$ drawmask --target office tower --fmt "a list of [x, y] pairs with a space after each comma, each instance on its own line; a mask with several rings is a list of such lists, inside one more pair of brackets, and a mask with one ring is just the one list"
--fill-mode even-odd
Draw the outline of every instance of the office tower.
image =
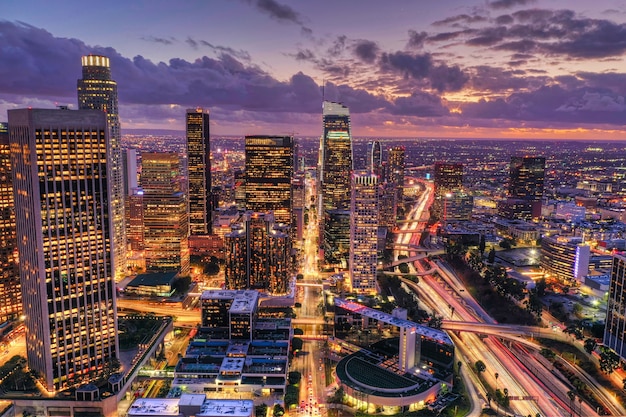
[[245, 136], [245, 168], [246, 210], [257, 212], [266, 212], [273, 211], [276, 222], [291, 226], [293, 222], [292, 215], [292, 185], [294, 154], [293, 137], [287, 136]]
[[367, 150], [367, 163], [366, 169], [379, 176], [381, 175], [382, 161], [382, 155], [381, 146], [379, 141], [373, 141], [368, 143]]
[[626, 316], [624, 308], [626, 304], [626, 257], [620, 255], [616, 255], [613, 260], [609, 288], [607, 304], [607, 311], [603, 341], [604, 345], [612, 349], [619, 355], [622, 360], [626, 360]]
[[123, 164], [125, 173], [124, 190], [124, 195], [127, 196], [131, 195], [138, 187], [138, 174], [137, 153], [136, 149], [127, 149], [123, 154]]
[[146, 270], [154, 272], [165, 272], [178, 271], [182, 276], [189, 275], [189, 256], [188, 239], [189, 233], [187, 200], [183, 188], [180, 161], [180, 157], [173, 153], [143, 153], [142, 158], [142, 168], [141, 183], [143, 190], [144, 243], [145, 250]]
[[[350, 115], [348, 107], [338, 103], [323, 101], [323, 132], [320, 143], [318, 166], [318, 216], [320, 220], [320, 243], [322, 250], [331, 244], [325, 240], [329, 235], [325, 229], [329, 211], [334, 210], [347, 211], [350, 207], [350, 174], [353, 168], [352, 147], [350, 124]], [[349, 234], [349, 225], [343, 234]], [[325, 262], [330, 256], [324, 253]]]
[[231, 232], [226, 234], [224, 238], [225, 242], [226, 261], [225, 266], [225, 280], [227, 289], [254, 289], [263, 290], [276, 295], [288, 293], [289, 281], [291, 274], [291, 240], [288, 228], [275, 223], [272, 212], [258, 213], [249, 211], [244, 214], [239, 222], [232, 225]]
[[405, 168], [405, 146], [396, 146], [389, 149], [388, 153], [387, 162], [388, 177], [387, 181], [392, 184], [393, 184], [397, 191], [397, 195], [398, 199], [396, 203], [401, 204], [403, 200], [404, 174]]
[[305, 204], [306, 195], [307, 195], [305, 187], [306, 183], [306, 178], [303, 171], [295, 172], [292, 182], [293, 197], [292, 202], [294, 237], [297, 242], [302, 242], [304, 230], [304, 216], [305, 208], [309, 207]]
[[127, 198], [127, 205], [126, 209], [128, 230], [127, 231], [127, 237], [132, 251], [140, 251], [144, 249], [144, 218], [143, 214], [144, 210], [143, 203], [143, 190], [139, 188], [135, 188], [131, 194]]
[[508, 199], [500, 204], [499, 213], [505, 217], [529, 220], [533, 218], [537, 218], [541, 216], [541, 201], [543, 196], [545, 172], [545, 157], [511, 157], [510, 170], [510, 176], [508, 190]]
[[203, 108], [187, 109], [186, 117], [187, 152], [188, 166], [189, 218], [190, 235], [205, 235], [211, 233], [211, 219], [213, 206], [212, 201], [211, 163], [210, 154], [209, 111]]
[[109, 203], [111, 207], [113, 224], [111, 244], [115, 269], [114, 274], [116, 280], [120, 280], [126, 274], [126, 236], [124, 192], [124, 173], [122, 165], [121, 137], [118, 108], [117, 84], [112, 79], [109, 58], [104, 56], [89, 55], [82, 57], [82, 79], [77, 80], [78, 103], [79, 109], [93, 109], [102, 111], [106, 113], [109, 132], [108, 155], [111, 174], [110, 182], [111, 192], [109, 198]]
[[350, 220], [351, 214], [349, 210], [329, 210], [324, 212], [324, 231], [323, 240], [324, 262], [328, 267], [333, 267], [343, 269], [348, 267], [350, 248]]
[[245, 172], [241, 170], [235, 170], [233, 174], [234, 183], [233, 187], [234, 191], [233, 191], [235, 203], [239, 208], [244, 209], [246, 205], [246, 197], [245, 176]]
[[434, 198], [432, 210], [434, 217], [445, 222], [453, 220], [468, 220], [471, 215], [472, 202], [471, 197], [463, 192], [463, 164], [457, 163], [436, 162], [434, 168]]
[[378, 176], [368, 171], [357, 171], [352, 174], [351, 194], [350, 241], [349, 265], [352, 290], [358, 293], [376, 293], [376, 272], [378, 248]]
[[541, 266], [545, 273], [553, 278], [557, 279], [566, 284], [571, 284], [576, 280], [582, 283], [589, 270], [591, 251], [590, 246], [584, 243], [582, 238], [578, 237], [546, 236], [541, 239]]
[[12, 186], [12, 179], [8, 127], [6, 123], [0, 123], [0, 324], [17, 319], [22, 313], [21, 291], [18, 264], [15, 218], [15, 209]]
[[25, 319], [28, 366], [39, 375], [45, 388], [51, 392], [91, 381], [106, 372], [116, 360], [118, 352], [116, 301], [111, 241], [113, 220], [109, 196], [109, 172], [107, 119], [103, 112], [94, 110], [65, 110], [22, 109], [8, 111], [15, 205], [21, 209], [21, 216], [15, 216]]
[[379, 215], [378, 222], [380, 227], [385, 227], [389, 230], [392, 230], [396, 225], [397, 194], [394, 186], [388, 182], [384, 182], [379, 185]]

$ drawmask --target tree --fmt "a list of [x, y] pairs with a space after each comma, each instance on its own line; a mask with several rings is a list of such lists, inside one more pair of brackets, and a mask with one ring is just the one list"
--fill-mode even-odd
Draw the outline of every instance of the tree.
[[482, 360], [478, 360], [477, 362], [476, 360], [475, 366], [474, 364], [476, 370], [479, 374], [485, 371], [486, 370], [486, 366], [484, 362]]
[[619, 367], [619, 356], [609, 348], [604, 346], [601, 349], [600, 357], [599, 361], [601, 370], [606, 373], [610, 374]]
[[536, 292], [539, 297], [542, 297], [546, 295], [546, 293], [547, 283], [545, 278], [540, 278], [536, 283], [535, 288]]
[[529, 290], [528, 298], [525, 302], [527, 310], [533, 314], [540, 318], [543, 310], [543, 304], [542, 304], [536, 288]]
[[586, 352], [590, 354], [594, 351], [597, 346], [597, 343], [595, 339], [591, 338], [587, 338], [584, 342], [584, 348]]
[[578, 317], [580, 317], [582, 313], [583, 309], [582, 305], [578, 303], [574, 303], [574, 304], [572, 307], [572, 312]]
[[267, 414], [267, 408], [268, 408], [266, 404], [261, 404], [255, 407], [255, 416], [258, 417], [265, 417]]
[[293, 371], [288, 373], [288, 382], [293, 385], [298, 384], [300, 381], [302, 376], [300, 372], [296, 371]]
[[507, 250], [511, 249], [511, 242], [507, 239], [503, 239], [499, 244], [499, 246], [503, 249]]
[[294, 352], [302, 349], [303, 345], [303, 343], [302, 339], [295, 337], [293, 337], [292, 340], [292, 351], [294, 351]]
[[285, 411], [283, 407], [279, 404], [275, 404], [273, 411], [273, 415], [274, 417], [278, 417], [283, 416]]
[[484, 255], [485, 249], [486, 249], [486, 245], [485, 236], [481, 234], [479, 244], [479, 249], [481, 256]]

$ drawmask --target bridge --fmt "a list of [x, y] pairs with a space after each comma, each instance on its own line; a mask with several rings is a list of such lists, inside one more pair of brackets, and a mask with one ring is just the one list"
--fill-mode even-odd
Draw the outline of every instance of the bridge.
[[556, 331], [551, 328], [540, 327], [536, 326], [513, 325], [501, 324], [492, 324], [460, 321], [442, 320], [442, 330], [476, 333], [506, 338], [523, 337], [538, 337], [569, 342], [572, 337], [559, 330]]

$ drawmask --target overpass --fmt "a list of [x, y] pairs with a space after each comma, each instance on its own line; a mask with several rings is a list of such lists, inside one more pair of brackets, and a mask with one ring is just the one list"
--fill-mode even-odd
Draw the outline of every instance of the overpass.
[[539, 337], [567, 342], [571, 342], [571, 336], [560, 331], [549, 328], [534, 326], [499, 324], [492, 324], [460, 321], [442, 320], [442, 327], [443, 330], [475, 333], [507, 338], [513, 338], [521, 336], [526, 337]]

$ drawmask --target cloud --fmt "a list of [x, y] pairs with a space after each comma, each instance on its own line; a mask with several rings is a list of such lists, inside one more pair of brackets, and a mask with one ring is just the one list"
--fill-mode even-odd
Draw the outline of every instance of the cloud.
[[408, 97], [399, 97], [393, 101], [393, 106], [388, 110], [395, 115], [406, 115], [422, 117], [438, 117], [450, 114], [449, 110], [445, 107], [443, 105], [440, 97], [423, 92], [417, 92]]
[[399, 73], [406, 77], [410, 77], [417, 80], [421, 80], [425, 79], [429, 81], [432, 87], [439, 91], [457, 91], [467, 82], [468, 78], [458, 66], [448, 66], [444, 64], [437, 65], [433, 62], [432, 55], [427, 53], [413, 55], [402, 51], [398, 51], [393, 53], [382, 53], [380, 61], [380, 66], [383, 71], [390, 71]]
[[409, 37], [409, 41], [407, 43], [407, 48], [417, 49], [421, 49], [423, 46], [425, 41], [428, 37], [428, 35], [425, 31], [418, 32], [414, 30], [408, 30]]
[[218, 45], [213, 44], [205, 40], [199, 39], [194, 39], [188, 36], [185, 41], [190, 47], [197, 50], [200, 47], [206, 47], [212, 50], [215, 54], [220, 54], [224, 53], [235, 57], [242, 60], [249, 61], [251, 60], [250, 54], [246, 51], [242, 50], [236, 50], [230, 47]]
[[141, 39], [145, 41], [150, 42], [166, 45], [171, 45], [178, 41], [175, 37], [164, 38], [152, 36], [147, 36], [145, 37], [141, 37]]
[[518, 6], [522, 6], [536, 2], [533, 0], [496, 0], [489, 3], [488, 4], [489, 7], [495, 9], [501, 9], [510, 8]]
[[288, 5], [281, 4], [274, 0], [245, 0], [249, 3], [254, 5], [259, 10], [277, 21], [291, 23], [295, 24], [301, 27], [303, 34], [309, 36], [312, 34], [312, 30], [304, 24], [301, 15]]
[[361, 60], [367, 63], [372, 63], [376, 60], [379, 51], [379, 47], [375, 42], [367, 40], [360, 40], [356, 42], [354, 48], [354, 52], [357, 57]]
[[433, 26], [449, 26], [456, 27], [471, 24], [484, 22], [488, 19], [483, 16], [475, 14], [473, 15], [464, 14], [460, 14], [443, 19], [432, 23]]

